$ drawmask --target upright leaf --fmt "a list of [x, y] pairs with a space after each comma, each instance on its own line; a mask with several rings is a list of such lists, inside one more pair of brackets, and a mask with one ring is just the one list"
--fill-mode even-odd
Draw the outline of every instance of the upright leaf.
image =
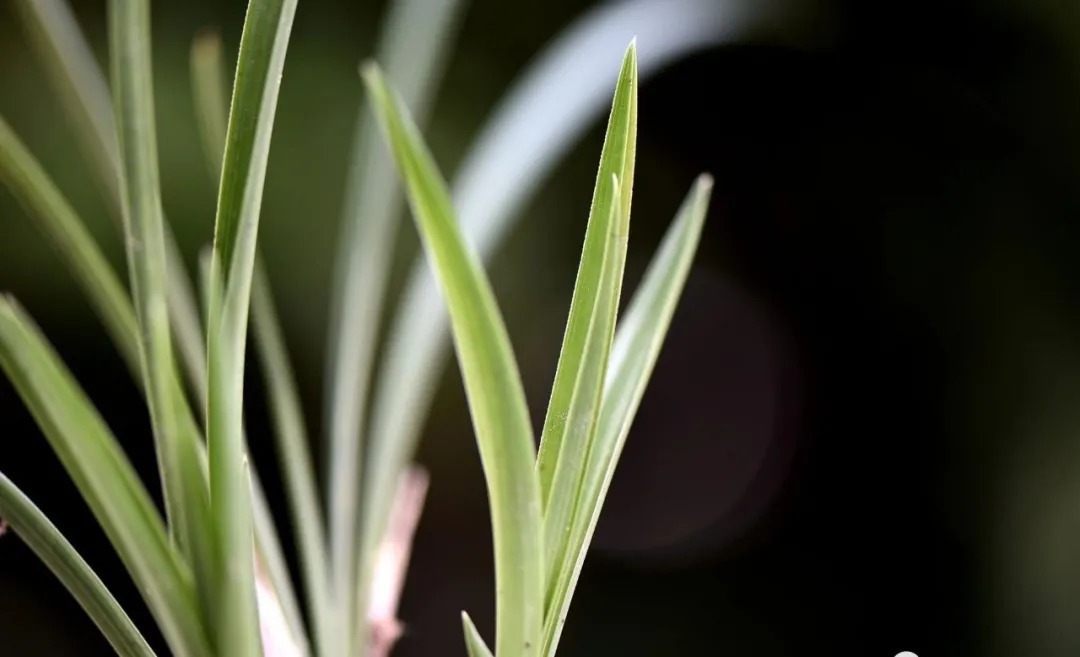
[[633, 418], [657, 358], [686, 279], [700, 238], [712, 185], [712, 179], [704, 175], [698, 178], [663, 241], [618, 328], [607, 371], [596, 435], [592, 443], [568, 542], [569, 551], [562, 561], [551, 602], [546, 613], [542, 657], [553, 657], [558, 643], [581, 568], [604, 500]]
[[[604, 291], [601, 286], [605, 255], [612, 232], [624, 236], [628, 234], [636, 144], [637, 100], [637, 61], [635, 44], [631, 43], [626, 53], [616, 89], [601, 159], [581, 258], [559, 360], [544, 425], [537, 464], [544, 501], [550, 499], [552, 482], [564, 439], [583, 440], [591, 424], [567, 427], [568, 408], [582, 378], [592, 375], [584, 369], [588, 331]], [[621, 273], [625, 259], [626, 241], [615, 242], [608, 256], [617, 272], [608, 308], [599, 319], [613, 325], [621, 286]], [[615, 198], [611, 190], [617, 178], [620, 189], [619, 198]], [[596, 376], [593, 384], [598, 394], [603, 378]], [[579, 468], [573, 476], [581, 474]]]
[[200, 609], [190, 571], [170, 543], [164, 527], [151, 499], [109, 430], [81, 389], [28, 317], [10, 299], [0, 299], [0, 364], [26, 404], [56, 454], [127, 568], [174, 653], [182, 657], [208, 657], [212, 655], [200, 614]]
[[246, 337], [261, 204], [282, 71], [297, 0], [250, 0], [242, 34], [219, 193], [211, 277], [212, 284], [208, 331], [208, 437], [212, 514], [222, 572], [219, 583], [216, 634], [218, 651], [233, 657], [259, 657], [261, 651], [254, 577], [251, 490], [246, 472], [242, 414]]
[[186, 402], [175, 367], [166, 294], [166, 267], [165, 230], [160, 195], [151, 67], [149, 2], [145, 0], [112, 0], [109, 5], [109, 28], [121, 167], [120, 183], [130, 278], [139, 329], [142, 370], [156, 443], [168, 520], [183, 554], [191, 560], [204, 602], [211, 600], [207, 588], [214, 577], [214, 565], [210, 550], [207, 493], [197, 438], [185, 421]]
[[[326, 367], [325, 404], [327, 494], [331, 543], [331, 566], [335, 581], [339, 581], [337, 606], [343, 635], [355, 627], [347, 652], [362, 657], [368, 642], [364, 639], [365, 624], [356, 621], [366, 616], [370, 570], [381, 536], [361, 536], [361, 517], [382, 516], [388, 509], [373, 510], [367, 503], [384, 498], [364, 491], [365, 415], [382, 312], [403, 201], [387, 151], [370, 108], [365, 101], [358, 112], [345, 182], [345, 193], [333, 282]], [[375, 53], [416, 113], [417, 121], [423, 125], [436, 95], [465, 2], [461, 0], [393, 0], [381, 28]], [[370, 445], [376, 460], [395, 447], [391, 445]], [[375, 462], [372, 469], [387, 467], [385, 463]]]
[[88, 614], [120, 657], [154, 657], [154, 652], [125, 612], [88, 564], [42, 511], [4, 474], [0, 472], [0, 515], [56, 576]]
[[534, 469], [534, 446], [527, 406], [512, 348], [489, 283], [474, 252], [465, 243], [456, 224], [445, 185], [416, 128], [374, 65], [364, 70], [365, 82], [377, 109], [379, 121], [397, 164], [421, 238], [447, 298], [456, 347], [487, 482], [494, 540], [497, 598], [496, 654], [505, 657], [532, 657], [539, 650], [543, 587], [539, 484]]

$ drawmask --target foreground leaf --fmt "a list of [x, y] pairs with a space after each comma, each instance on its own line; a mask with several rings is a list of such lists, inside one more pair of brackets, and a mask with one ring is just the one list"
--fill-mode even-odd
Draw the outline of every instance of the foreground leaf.
[[109, 591], [82, 557], [39, 508], [4, 474], [0, 472], [0, 515], [56, 576], [88, 614], [120, 657], [154, 657], [154, 652]]
[[208, 330], [208, 442], [213, 523], [221, 569], [217, 599], [216, 632], [218, 651], [231, 657], [260, 657], [261, 649], [254, 578], [251, 487], [247, 476], [243, 424], [243, 399], [246, 338], [262, 196], [282, 72], [297, 0], [250, 0], [242, 34], [223, 163], [216, 218]]
[[170, 543], [163, 524], [148, 494], [111, 433], [73, 378], [30, 320], [10, 299], [0, 299], [0, 363], [127, 568], [174, 653], [182, 657], [208, 657], [212, 654], [206, 636], [190, 571]]
[[569, 551], [558, 574], [554, 596], [546, 614], [542, 655], [546, 657], [554, 656], [578, 578], [605, 498], [632, 421], [659, 353], [683, 288], [700, 238], [712, 185], [711, 177], [702, 175], [697, 181], [677, 214], [619, 326], [606, 376], [596, 435], [592, 444], [568, 543]]
[[539, 484], [534, 469], [534, 445], [527, 406], [512, 348], [487, 277], [459, 233], [446, 188], [415, 127], [375, 66], [365, 67], [364, 80], [377, 109], [379, 121], [398, 166], [418, 230], [446, 296], [458, 356], [488, 486], [494, 543], [497, 597], [496, 654], [506, 657], [532, 657], [539, 650], [543, 587]]

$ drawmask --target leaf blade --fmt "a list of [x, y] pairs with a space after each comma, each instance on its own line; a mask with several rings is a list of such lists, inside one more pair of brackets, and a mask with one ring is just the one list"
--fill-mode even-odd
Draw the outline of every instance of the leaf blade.
[[0, 363], [110, 540], [138, 587], [173, 651], [184, 657], [207, 657], [211, 654], [190, 572], [170, 543], [163, 524], [149, 496], [109, 430], [78, 385], [29, 318], [8, 298], [0, 300]]
[[116, 652], [122, 657], [156, 657], [154, 652], [128, 616], [89, 565], [48, 518], [7, 476], [0, 472], [0, 515], [62, 583], [91, 618]]
[[395, 157], [421, 237], [446, 294], [456, 346], [488, 486], [495, 551], [497, 591], [496, 655], [531, 657], [537, 653], [542, 612], [542, 527], [540, 521], [539, 483], [533, 468], [534, 450], [530, 419], [512, 349], [489, 283], [476, 258], [459, 234], [445, 186], [415, 127], [374, 66], [365, 68], [364, 80], [375, 103], [381, 127]]
[[[604, 274], [605, 256], [617, 271], [609, 307], [599, 319], [613, 324], [619, 297], [626, 246], [625, 240], [611, 244], [610, 235], [614, 231], [624, 235], [628, 232], [636, 145], [637, 95], [637, 68], [636, 43], [631, 43], [625, 54], [614, 96], [609, 122], [601, 157], [579, 268], [555, 377], [545, 419], [537, 463], [544, 503], [550, 500], [552, 483], [565, 439], [582, 440], [589, 427], [580, 429], [567, 426], [568, 410], [582, 378], [590, 375], [584, 368], [589, 331], [603, 292], [600, 284]], [[601, 377], [594, 377], [592, 383], [598, 393], [602, 382]], [[569, 475], [579, 477], [582, 465]], [[616, 187], [619, 195], [611, 193]]]
[[494, 657], [477, 630], [467, 613], [463, 611], [462, 618], [463, 628], [468, 655], [468, 657]]
[[618, 328], [607, 371], [596, 436], [592, 445], [569, 543], [572, 552], [564, 561], [557, 588], [545, 619], [543, 657], [554, 657], [577, 580], [631, 422], [657, 358], [691, 265], [703, 227], [712, 186], [711, 178], [703, 175], [698, 178], [676, 216]]

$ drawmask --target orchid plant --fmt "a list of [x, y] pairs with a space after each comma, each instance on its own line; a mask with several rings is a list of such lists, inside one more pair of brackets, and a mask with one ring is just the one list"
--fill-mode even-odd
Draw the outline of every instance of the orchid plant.
[[[192, 285], [162, 209], [153, 98], [149, 0], [108, 0], [110, 77], [108, 83], [64, 0], [12, 0], [72, 121], [125, 237], [128, 283], [123, 283], [72, 206], [6, 121], [0, 118], [0, 177], [54, 244], [89, 299], [146, 398], [165, 508], [159, 510], [107, 425], [39, 328], [12, 297], [0, 298], [0, 363], [134, 581], [172, 654], [184, 657], [347, 657], [388, 655], [398, 637], [397, 604], [427, 486], [427, 473], [411, 463], [443, 353], [447, 320], [464, 383], [487, 485], [494, 542], [497, 626], [492, 650], [463, 613], [466, 648], [472, 657], [554, 656], [571, 599], [612, 475], [690, 268], [704, 221], [711, 183], [706, 175], [695, 181], [625, 312], [618, 317], [628, 236], [636, 145], [639, 65], [635, 43], [626, 50], [618, 74], [561, 353], [537, 451], [514, 353], [482, 262], [544, 168], [602, 105], [585, 98], [558, 124], [536, 124], [534, 132], [559, 129], [533, 158], [511, 171], [530, 173], [481, 206], [475, 182], [498, 158], [467, 159], [462, 186], [450, 193], [414, 120], [427, 114], [461, 11], [455, 0], [394, 2], [376, 60], [361, 67], [369, 105], [360, 113], [350, 169], [336, 278], [326, 396], [328, 472], [322, 492], [317, 482], [301, 405], [257, 240], [274, 117], [297, 0], [250, 0], [231, 82], [216, 34], [197, 36], [192, 49], [192, 78], [207, 162], [219, 183], [213, 244], [201, 255], [199, 285]], [[80, 602], [119, 656], [146, 657], [156, 653], [84, 558], [15, 483], [0, 473], [0, 515]], [[243, 413], [245, 358], [250, 333], [264, 375], [301, 570], [302, 596], [296, 593], [259, 476], [249, 461]], [[706, 2], [635, 0], [590, 16], [536, 68], [541, 72], [627, 17], [680, 11], [686, 24], [669, 24], [649, 68], [710, 40], [702, 33]], [[418, 262], [384, 340], [378, 333], [402, 190], [420, 235], [428, 263]], [[529, 100], [551, 92], [551, 76], [529, 79], [480, 141], [498, 153]]]

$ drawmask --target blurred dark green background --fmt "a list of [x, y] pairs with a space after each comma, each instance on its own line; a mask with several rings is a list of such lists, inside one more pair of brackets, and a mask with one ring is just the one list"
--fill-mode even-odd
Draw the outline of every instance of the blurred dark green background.
[[[631, 437], [574, 604], [561, 655], [892, 656], [905, 649], [920, 656], [1072, 657], [1080, 653], [1080, 260], [1080, 5], [1046, 0], [915, 0], [904, 3], [790, 0], [770, 28], [672, 65], [641, 87], [640, 132], [629, 277], [636, 281], [693, 176], [705, 169], [718, 179], [714, 203], [695, 270]], [[261, 238], [312, 422], [319, 417], [328, 288], [348, 143], [360, 91], [356, 63], [370, 53], [383, 2], [301, 1], [286, 68], [267, 184]], [[408, 629], [397, 656], [464, 654], [458, 612], [467, 608], [487, 637], [493, 630], [493, 587], [485, 496], [457, 371], [450, 367], [419, 454], [434, 476], [401, 612]], [[527, 207], [525, 219], [490, 267], [539, 423], [553, 374], [602, 137], [597, 125]], [[41, 323], [149, 479], [153, 474], [152, 448], [135, 389], [59, 259], [6, 191], [0, 189], [0, 289], [13, 293]], [[591, 2], [473, 0], [427, 135], [442, 167], [451, 173], [485, 116], [532, 55]], [[198, 29], [217, 25], [235, 54], [244, 2], [154, 2], [155, 65], [165, 207], [190, 263], [211, 234], [214, 195], [195, 131], [187, 67], [189, 41]], [[122, 250], [67, 123], [7, 4], [0, 3], [0, 110], [50, 170], [119, 266]], [[0, 540], [0, 656], [109, 655], [91, 623], [18, 539]], [[0, 468], [38, 500], [148, 629], [152, 625], [107, 544], [7, 382], [0, 384]], [[277, 510], [282, 511], [258, 376], [251, 376], [248, 415], [255, 455]], [[80, 19], [104, 57], [104, 2], [75, 0]], [[415, 232], [405, 225], [400, 264], [415, 254]]]

